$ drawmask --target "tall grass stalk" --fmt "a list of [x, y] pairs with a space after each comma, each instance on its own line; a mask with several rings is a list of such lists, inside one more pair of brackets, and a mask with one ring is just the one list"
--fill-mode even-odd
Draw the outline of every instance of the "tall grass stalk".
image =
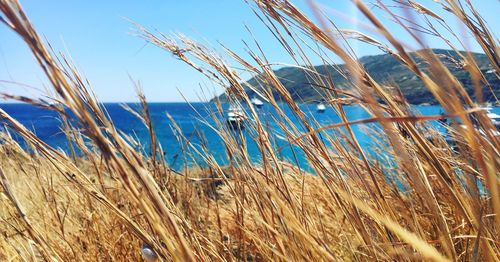
[[[72, 149], [70, 157], [52, 148], [0, 108], [0, 117], [9, 130], [2, 134], [0, 149], [0, 221], [0, 260], [139, 260], [141, 244], [149, 245], [161, 260], [190, 261], [277, 260], [290, 261], [371, 260], [496, 261], [500, 259], [499, 235], [500, 219], [499, 141], [492, 123], [478, 104], [425, 43], [425, 34], [432, 34], [456, 50], [467, 49], [437, 12], [415, 1], [393, 1], [408, 13], [423, 18], [424, 24], [413, 24], [380, 0], [375, 5], [407, 32], [419, 46], [417, 54], [429, 66], [423, 70], [410, 54], [409, 44], [400, 41], [363, 1], [353, 0], [353, 4], [370, 24], [366, 24], [379, 39], [351, 30], [341, 30], [311, 1], [314, 17], [309, 17], [287, 0], [255, 0], [250, 6], [283, 49], [307, 75], [340, 117], [341, 123], [322, 126], [300, 107], [275, 73], [258, 41], [247, 45], [249, 53], [240, 55], [224, 46], [224, 56], [185, 36], [166, 36], [137, 25], [138, 34], [147, 41], [167, 51], [225, 89], [229, 102], [247, 105], [249, 118], [245, 131], [259, 148], [259, 162], [252, 161], [243, 136], [227, 127], [221, 119], [225, 115], [219, 100], [212, 116], [215, 124], [206, 124], [218, 134], [226, 150], [227, 165], [218, 164], [208, 147], [196, 147], [177, 124], [173, 126], [187, 163], [201, 157], [206, 165], [173, 170], [164, 159], [164, 150], [159, 143], [146, 99], [136, 84], [141, 104], [140, 110], [125, 108], [140, 119], [149, 133], [150, 152], [137, 151], [134, 146], [140, 142], [116, 129], [109, 116], [78, 71], [64, 55], [57, 55], [41, 39], [17, 0], [0, 0], [0, 21], [23, 39], [51, 83], [58, 106], [39, 99], [6, 94], [1, 96], [58, 112], [64, 121], [64, 132]], [[349, 43], [353, 39], [378, 47], [392, 56], [414, 73], [442, 106], [446, 116], [415, 116], [400, 92], [374, 80], [359, 61]], [[459, 19], [487, 56], [499, 78], [498, 41], [470, 1], [445, 0], [435, 4]], [[283, 162], [266, 119], [261, 119], [246, 92], [252, 90], [277, 111], [273, 117], [285, 134], [292, 152], [302, 150], [314, 175], [307, 173], [298, 162]], [[338, 87], [332, 77], [317, 72], [311, 61], [317, 58], [330, 67], [335, 57], [345, 62], [345, 69], [337, 68], [350, 82], [348, 87]], [[474, 84], [478, 101], [488, 84], [471, 55], [465, 52], [460, 57]], [[458, 145], [455, 149], [429, 127], [428, 121], [445, 117], [456, 119], [449, 129]], [[378, 146], [371, 151], [361, 146], [351, 127], [372, 121], [381, 125], [368, 131]], [[349, 122], [343, 105], [358, 104], [370, 114], [371, 118]], [[259, 78], [257, 86], [246, 85], [236, 67]], [[21, 137], [29, 147], [21, 147], [10, 135], [10, 131]], [[294, 116], [285, 114], [283, 107], [288, 107]], [[457, 42], [445, 39], [450, 32]], [[372, 152], [384, 152], [378, 158]]]

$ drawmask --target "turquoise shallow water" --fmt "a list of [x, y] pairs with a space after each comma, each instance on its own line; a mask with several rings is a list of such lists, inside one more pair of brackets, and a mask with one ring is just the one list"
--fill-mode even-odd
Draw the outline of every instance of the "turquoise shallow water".
[[[192, 164], [193, 159], [187, 162], [180, 156], [183, 149], [171, 127], [172, 123], [166, 115], [168, 113], [180, 128], [185, 136], [197, 148], [206, 147], [209, 151], [220, 164], [228, 163], [225, 147], [215, 130], [206, 125], [215, 125], [213, 113], [216, 105], [209, 103], [150, 103], [149, 107], [157, 136], [165, 152], [166, 160], [175, 168], [180, 168], [185, 164]], [[38, 137], [53, 147], [68, 151], [68, 147], [65, 137], [60, 128], [60, 120], [56, 113], [41, 109], [30, 105], [20, 104], [0, 104], [1, 108], [37, 134]], [[105, 104], [106, 109], [117, 128], [140, 141], [144, 146], [143, 150], [148, 153], [149, 147], [149, 139], [147, 130], [137, 118], [122, 108], [120, 104], [111, 104]], [[266, 124], [273, 135], [275, 145], [281, 148], [280, 157], [295, 163], [292, 151], [293, 147], [287, 146], [287, 142], [283, 140], [284, 134], [274, 119], [275, 113], [269, 105], [264, 105], [258, 112], [262, 121]], [[305, 104], [300, 106], [310, 120], [315, 119], [321, 126], [340, 122], [340, 119], [332, 108], [328, 108], [323, 114], [315, 111], [316, 105]], [[376, 126], [376, 124], [362, 124], [353, 126], [354, 132], [362, 147], [370, 151], [374, 141], [362, 130], [367, 126]], [[361, 108], [357, 106], [345, 106], [344, 108], [350, 120], [369, 118], [368, 114]], [[248, 151], [253, 161], [259, 162], [261, 157], [256, 145], [252, 140], [248, 130], [243, 131], [248, 146]], [[415, 111], [425, 115], [435, 115], [441, 113], [441, 106], [415, 106]], [[307, 164], [302, 152], [293, 148], [300, 166], [307, 169]], [[299, 123], [287, 107], [283, 107], [284, 111], [295, 123]], [[203, 160], [195, 155], [194, 160], [203, 165]], [[495, 107], [492, 111], [500, 115], [500, 107]], [[437, 121], [431, 121], [430, 124], [437, 127]], [[224, 120], [224, 116], [215, 116], [219, 119]], [[229, 105], [223, 105], [224, 110]], [[135, 104], [128, 105], [136, 108]]]

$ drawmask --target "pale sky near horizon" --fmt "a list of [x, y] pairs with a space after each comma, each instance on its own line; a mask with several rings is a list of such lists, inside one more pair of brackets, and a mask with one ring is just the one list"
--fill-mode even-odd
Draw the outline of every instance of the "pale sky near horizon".
[[[181, 33], [221, 50], [218, 41], [240, 54], [246, 50], [242, 40], [251, 43], [253, 39], [245, 29], [245, 25], [249, 26], [252, 32], [263, 48], [269, 61], [279, 63], [288, 64], [293, 62], [243, 0], [218, 0], [214, 1], [196, 0], [175, 1], [171, 0], [157, 1], [103, 1], [21, 0], [22, 5], [38, 32], [52, 44], [55, 50], [62, 51], [70, 55], [82, 73], [90, 82], [101, 101], [110, 102], [136, 101], [133, 85], [128, 76], [140, 81], [149, 102], [175, 102], [184, 101], [184, 97], [190, 101], [198, 101], [201, 93], [200, 84], [209, 98], [215, 93], [220, 93], [222, 89], [214, 86], [203, 76], [174, 58], [166, 52], [150, 44], [133, 34], [133, 27], [128, 19], [132, 20], [150, 29], [154, 29], [166, 34]], [[0, 92], [7, 92], [16, 94], [38, 96], [38, 92], [26, 87], [8, 82], [16, 82], [42, 89], [46, 88], [48, 83], [28, 49], [18, 36], [0, 24]], [[354, 28], [343, 17], [357, 18], [348, 0], [331, 1], [321, 0], [321, 4], [329, 17], [342, 28]], [[498, 12], [500, 5], [499, 0], [472, 0], [487, 22], [495, 35], [499, 35], [500, 18]], [[364, 45], [357, 45], [357, 56], [376, 54], [381, 53], [378, 49]], [[404, 33], [387, 19], [387, 14], [381, 14], [381, 18], [389, 29], [405, 40]], [[293, 2], [307, 14], [311, 14], [309, 5], [303, 0], [294, 0]], [[428, 38], [430, 47], [445, 47], [439, 40]], [[458, 21], [450, 18], [449, 24], [455, 28], [458, 35], [461, 31]], [[418, 1], [429, 7], [437, 5], [431, 0]], [[477, 45], [470, 45], [473, 51], [480, 50]], [[321, 60], [313, 58], [313, 63], [319, 64]]]

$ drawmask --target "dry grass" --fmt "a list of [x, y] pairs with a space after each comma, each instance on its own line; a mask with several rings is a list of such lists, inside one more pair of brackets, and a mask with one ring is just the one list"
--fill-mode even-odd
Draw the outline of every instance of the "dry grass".
[[[190, 261], [199, 260], [280, 260], [287, 261], [308, 260], [375, 260], [496, 261], [500, 260], [499, 233], [500, 219], [499, 142], [492, 123], [438, 59], [428, 48], [417, 53], [429, 63], [429, 70], [420, 69], [409, 55], [407, 45], [398, 41], [362, 1], [353, 1], [381, 39], [369, 38], [359, 33], [339, 30], [317, 10], [316, 20], [309, 18], [287, 1], [255, 0], [253, 7], [284, 48], [326, 92], [325, 98], [341, 117], [342, 123], [322, 127], [304, 113], [276, 76], [256, 43], [256, 52], [249, 51], [250, 62], [228, 49], [226, 54], [241, 68], [260, 77], [260, 85], [251, 87], [275, 108], [277, 120], [291, 144], [303, 151], [315, 175], [308, 174], [289, 163], [281, 162], [268, 130], [257, 114], [244, 90], [239, 73], [222, 58], [209, 49], [185, 37], [172, 38], [151, 33], [139, 26], [140, 36], [176, 56], [226, 89], [231, 102], [248, 104], [250, 118], [247, 129], [257, 143], [261, 157], [258, 165], [252, 162], [240, 137], [217, 120], [214, 127], [223, 141], [230, 165], [221, 167], [206, 150], [198, 149], [208, 166], [174, 171], [164, 162], [162, 149], [158, 144], [145, 98], [141, 94], [142, 110], [134, 113], [150, 131], [151, 152], [146, 157], [132, 148], [130, 139], [116, 130], [103, 108], [97, 101], [86, 81], [63, 55], [56, 56], [46, 48], [17, 1], [0, 0], [0, 14], [3, 22], [23, 39], [48, 77], [60, 103], [73, 113], [77, 127], [65, 124], [67, 136], [83, 154], [77, 158], [71, 158], [51, 148], [1, 109], [0, 118], [31, 147], [24, 150], [5, 134], [0, 147], [1, 211], [0, 260], [140, 260], [140, 245], [147, 242], [162, 260]], [[379, 47], [391, 54], [418, 76], [441, 104], [447, 115], [460, 119], [466, 128], [454, 123], [452, 127], [459, 147], [455, 151], [437, 132], [429, 139], [426, 121], [440, 117], [413, 116], [403, 96], [372, 79], [339, 36], [356, 38]], [[469, 1], [441, 1], [442, 8], [459, 18], [487, 54], [498, 77], [498, 42]], [[333, 55], [345, 62], [352, 85], [349, 89], [339, 89], [328, 76], [322, 76], [313, 70], [306, 54], [312, 42], [322, 46], [321, 52], [317, 52], [327, 66]], [[360, 146], [351, 126], [365, 122], [379, 122], [381, 130], [372, 130], [373, 138], [380, 143], [376, 150], [387, 160], [383, 163]], [[444, 38], [434, 27], [444, 20], [429, 9], [413, 1], [396, 1], [427, 21], [420, 28]], [[347, 101], [364, 107], [373, 118], [349, 123], [342, 106]], [[423, 39], [404, 18], [392, 12], [391, 8], [378, 1], [378, 6], [412, 35], [421, 48], [426, 48]], [[464, 55], [462, 60], [480, 94], [485, 79], [470, 56]], [[67, 116], [61, 106], [54, 106], [37, 99], [3, 95], [59, 112], [63, 119]], [[293, 121], [280, 109], [273, 92], [292, 110], [299, 123]], [[189, 140], [177, 129], [180, 142], [190, 146]], [[404, 193], [393, 183], [398, 180], [407, 189]], [[335, 129], [335, 136], [325, 131]]]

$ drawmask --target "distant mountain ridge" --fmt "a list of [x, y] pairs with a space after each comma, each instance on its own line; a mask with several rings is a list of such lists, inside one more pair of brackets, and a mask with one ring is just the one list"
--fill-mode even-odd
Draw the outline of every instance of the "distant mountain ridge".
[[[398, 85], [410, 104], [420, 104], [424, 103], [435, 104], [437, 102], [433, 96], [427, 89], [419, 78], [402, 64], [390, 55], [386, 54], [365, 56], [359, 60], [372, 77], [379, 83], [391, 86]], [[274, 71], [276, 75], [287, 89], [292, 95], [293, 99], [300, 102], [313, 102], [322, 99], [321, 95], [324, 89], [313, 86], [314, 81], [304, 70], [296, 67], [284, 67]], [[436, 49], [432, 51], [439, 56], [441, 61], [460, 82], [465, 86], [468, 93], [474, 98], [473, 84], [469, 73], [458, 65], [456, 61], [460, 61], [459, 54], [452, 50]], [[500, 98], [500, 81], [495, 74], [486, 55], [479, 53], [473, 53], [476, 62], [490, 84], [496, 96]], [[347, 73], [344, 63], [335, 66], [337, 67], [320, 65], [313, 68], [322, 75], [331, 75], [334, 83], [337, 88], [348, 88], [350, 80], [343, 77], [339, 71], [343, 73]], [[483, 88], [484, 100], [494, 102], [494, 97], [489, 88], [485, 86]], [[414, 53], [410, 54], [420, 68], [425, 70], [426, 63]], [[259, 86], [259, 82], [258, 78], [254, 77], [244, 83], [244, 85]], [[250, 97], [254, 96], [254, 92], [247, 88], [246, 91]], [[218, 99], [226, 100], [223, 93]], [[274, 97], [279, 97], [275, 92]]]

